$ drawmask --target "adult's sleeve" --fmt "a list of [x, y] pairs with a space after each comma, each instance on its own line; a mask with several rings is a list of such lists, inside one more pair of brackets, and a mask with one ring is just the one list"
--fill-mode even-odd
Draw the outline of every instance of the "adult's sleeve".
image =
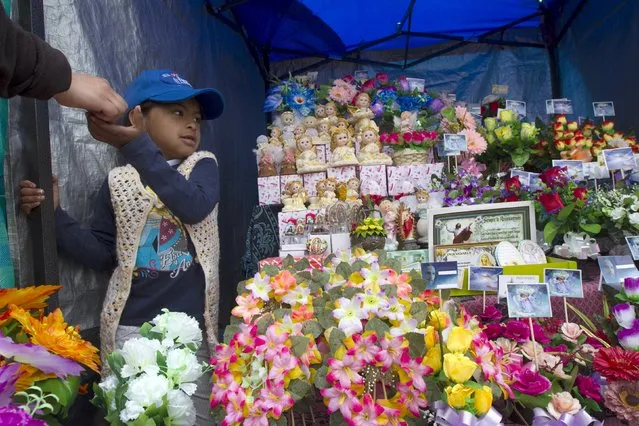
[[24, 30], [12, 21], [0, 3], [0, 97], [9, 98], [18, 95], [44, 100], [49, 99], [57, 94], [68, 90], [71, 84], [71, 68], [63, 53], [53, 48], [35, 35]]

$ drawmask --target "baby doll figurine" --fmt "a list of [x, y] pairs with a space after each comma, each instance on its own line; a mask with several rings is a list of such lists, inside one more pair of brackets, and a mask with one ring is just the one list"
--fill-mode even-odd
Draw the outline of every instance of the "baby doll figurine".
[[370, 108], [370, 97], [367, 93], [363, 92], [357, 95], [354, 100], [355, 108], [357, 109], [351, 108], [350, 120], [354, 127], [355, 134], [359, 134], [362, 127], [368, 125], [374, 117], [374, 114]]
[[359, 164], [353, 148], [349, 131], [342, 128], [334, 127], [331, 130], [331, 151], [332, 149], [330, 164], [331, 167], [347, 166]]
[[377, 125], [371, 121], [368, 125], [360, 129], [360, 150], [358, 155], [358, 159], [361, 165], [392, 165], [392, 158], [386, 154], [381, 152], [381, 144], [379, 140], [379, 135]]
[[335, 191], [337, 186], [337, 180], [334, 178], [328, 178], [324, 180], [325, 184], [325, 190], [322, 197], [320, 199], [320, 203], [322, 207], [328, 207], [334, 204], [337, 200]]
[[281, 147], [283, 146], [282, 133], [281, 129], [277, 127], [272, 127], [271, 130], [269, 140], [269, 144], [276, 145]]
[[350, 178], [347, 182], [346, 202], [351, 205], [361, 205], [362, 203], [359, 192], [360, 186], [360, 180], [355, 177], [354, 178]]
[[338, 120], [337, 113], [337, 109], [336, 105], [332, 102], [330, 102], [326, 104], [325, 109], [326, 117], [331, 125], [332, 126], [336, 125]]
[[303, 119], [302, 123], [305, 128], [305, 134], [311, 136], [316, 137], [318, 136], [318, 132], [317, 128], [319, 123], [318, 122], [317, 118], [313, 116], [308, 116]]
[[326, 169], [326, 164], [319, 160], [316, 153], [310, 136], [306, 135], [303, 135], [297, 138], [297, 147], [298, 151], [297, 155], [296, 164], [297, 172], [301, 174], [323, 171]]
[[396, 222], [397, 218], [396, 207], [391, 200], [385, 200], [380, 203], [379, 207], [383, 217], [384, 221], [384, 227], [387, 232], [386, 242], [385, 245], [384, 250], [390, 251], [397, 250], [398, 245], [396, 236], [397, 232], [397, 224]]
[[321, 104], [317, 104], [315, 108], [315, 117], [319, 120], [320, 120], [326, 117], [326, 109], [325, 105]]
[[330, 144], [330, 124], [328, 120], [326, 119], [322, 119], [319, 123], [317, 129], [318, 129], [318, 133], [319, 139], [321, 142], [321, 144]]
[[282, 130], [292, 129], [296, 123], [296, 118], [293, 112], [289, 111], [285, 111], [280, 115], [279, 120], [279, 125]]
[[325, 196], [326, 188], [326, 180], [322, 179], [316, 183], [316, 196], [311, 197], [309, 198], [310, 202], [308, 209], [319, 209], [323, 207], [321, 204], [321, 199]]
[[[277, 170], [275, 164], [275, 160], [273, 157], [271, 147], [268, 142], [268, 137], [265, 135], [260, 135], [257, 139], [257, 149], [254, 150], [256, 157], [258, 169], [258, 177], [268, 177], [277, 175]], [[275, 147], [277, 149], [281, 150], [281, 148]]]
[[401, 133], [409, 132], [413, 130], [416, 118], [416, 114], [409, 111], [405, 111], [400, 114], [401, 115], [397, 123], [397, 118], [395, 118], [395, 125], [399, 127]]
[[282, 201], [284, 205], [282, 212], [302, 211], [307, 210], [305, 204], [307, 200], [307, 196], [303, 186], [302, 182], [298, 180], [292, 180], [287, 183], [285, 187], [285, 191], [282, 197]]

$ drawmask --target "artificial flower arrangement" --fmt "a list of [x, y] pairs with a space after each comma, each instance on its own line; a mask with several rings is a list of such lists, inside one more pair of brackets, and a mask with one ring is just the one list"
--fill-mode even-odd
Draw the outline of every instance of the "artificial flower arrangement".
[[462, 134], [466, 136], [467, 144], [467, 151], [462, 154], [462, 161], [467, 160], [473, 157], [478, 156], [484, 153], [488, 146], [487, 142], [483, 135], [478, 130], [478, 126], [475, 119], [465, 106], [458, 105], [454, 107], [448, 107], [441, 110], [442, 119], [440, 124], [439, 131], [442, 134]]
[[[622, 242], [624, 236], [636, 235], [639, 231], [639, 186], [635, 185], [624, 185], [623, 187], [612, 189], [601, 189], [594, 195], [593, 208], [601, 212], [603, 220], [603, 227], [610, 236]], [[618, 234], [622, 236], [617, 238]]]
[[500, 191], [497, 187], [489, 184], [488, 180], [479, 173], [473, 173], [472, 169], [464, 169], [460, 168], [455, 174], [451, 173], [445, 173], [441, 178], [437, 176], [433, 175], [431, 184], [432, 192], [443, 192], [443, 207], [491, 203], [499, 200]]
[[316, 96], [317, 90], [314, 85], [307, 82], [303, 83], [291, 78], [287, 80], [274, 82], [272, 87], [268, 91], [263, 107], [263, 112], [280, 112], [291, 111], [299, 117], [304, 117], [313, 113], [315, 108]]
[[509, 169], [511, 165], [515, 167], [522, 167], [529, 161], [531, 154], [535, 153], [539, 138], [539, 129], [533, 124], [519, 121], [517, 114], [509, 110], [500, 110], [499, 119], [492, 117], [485, 118], [482, 131], [487, 142], [487, 147], [483, 153], [477, 156], [477, 161], [488, 165], [492, 172], [500, 172]]
[[387, 232], [384, 226], [384, 219], [381, 217], [368, 216], [359, 223], [358, 223], [352, 233], [353, 241], [354, 245], [361, 245], [364, 249], [369, 250], [381, 249], [384, 247], [385, 239]]
[[110, 372], [99, 384], [95, 384], [93, 404], [106, 410], [106, 420], [112, 425], [158, 425], [162, 424], [183, 425], [191, 425], [195, 423], [195, 408], [191, 399], [197, 387], [196, 381], [211, 368], [205, 363], [200, 363], [195, 354], [202, 342], [202, 333], [196, 320], [182, 312], [170, 312], [164, 309], [162, 314], [158, 315], [149, 323], [143, 324], [140, 330], [141, 337], [127, 340], [121, 349], [107, 355]]
[[79, 391], [81, 374], [87, 368], [99, 372], [99, 363], [98, 349], [80, 337], [78, 328], [68, 325], [64, 320], [61, 310], [57, 309], [47, 315], [43, 313], [48, 297], [59, 290], [61, 286], [44, 285], [17, 289], [0, 289], [0, 408], [0, 424], [21, 424], [19, 421], [34, 425], [57, 424], [58, 419], [65, 418]]

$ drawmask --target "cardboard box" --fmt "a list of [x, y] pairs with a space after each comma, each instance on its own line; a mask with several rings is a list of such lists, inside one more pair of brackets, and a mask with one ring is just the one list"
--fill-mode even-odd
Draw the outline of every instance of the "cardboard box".
[[281, 204], [280, 176], [272, 176], [270, 177], [258, 177], [258, 190], [259, 204], [264, 205]]
[[413, 188], [428, 188], [431, 183], [431, 175], [441, 175], [443, 171], [444, 163], [437, 163], [435, 164], [419, 164], [396, 166], [387, 166], [387, 175], [388, 193], [392, 196], [398, 195], [405, 192], [406, 187], [412, 185]]
[[316, 188], [316, 184], [321, 180], [326, 179], [326, 172], [318, 172], [314, 173], [308, 173], [303, 175], [303, 182], [306, 192], [309, 197], [317, 195]]
[[327, 175], [329, 178], [333, 177], [339, 182], [346, 182], [352, 178], [357, 177], [357, 170], [356, 166], [345, 166], [341, 167], [329, 167], [327, 170]]
[[360, 184], [360, 193], [363, 195], [375, 195], [388, 196], [386, 165], [372, 165], [370, 166], [360, 166], [359, 174]]

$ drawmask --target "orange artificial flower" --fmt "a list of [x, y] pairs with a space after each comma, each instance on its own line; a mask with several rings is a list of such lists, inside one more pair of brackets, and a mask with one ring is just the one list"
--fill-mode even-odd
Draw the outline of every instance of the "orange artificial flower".
[[282, 297], [295, 288], [296, 284], [296, 280], [294, 276], [287, 270], [281, 272], [277, 275], [271, 279], [271, 286], [274, 291], [274, 297], [278, 302], [281, 301]]
[[28, 364], [21, 364], [18, 370], [18, 379], [16, 383], [16, 391], [18, 392], [26, 390], [30, 387], [36, 382], [56, 377], [54, 373], [48, 374], [44, 373], [38, 369]]
[[55, 285], [43, 285], [39, 286], [33, 286], [17, 289], [0, 289], [0, 310], [12, 304], [27, 310], [32, 309], [41, 309], [46, 307], [46, 302], [49, 296], [59, 290], [63, 286]]
[[68, 325], [64, 320], [62, 312], [59, 308], [40, 319], [34, 318], [29, 312], [14, 305], [10, 305], [10, 316], [21, 323], [25, 332], [29, 335], [31, 343], [41, 345], [51, 352], [66, 358], [71, 359], [99, 373], [99, 367], [100, 361], [97, 348], [90, 343], [82, 339], [79, 334], [77, 329]]
[[313, 305], [301, 305], [300, 306], [292, 310], [292, 317], [293, 321], [299, 322], [310, 321], [313, 317]]

